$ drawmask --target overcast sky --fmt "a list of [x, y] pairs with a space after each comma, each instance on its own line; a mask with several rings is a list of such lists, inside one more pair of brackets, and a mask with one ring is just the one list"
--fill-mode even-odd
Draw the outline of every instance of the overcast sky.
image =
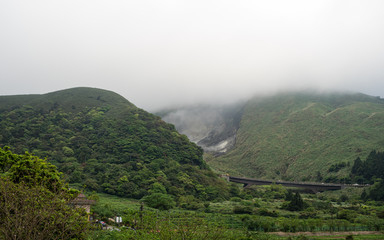
[[325, 90], [343, 90], [356, 91], [378, 96], [384, 96], [384, 1], [380, 0], [235, 0], [103, 0], [0, 0], [0, 95], [43, 93], [74, 87], [83, 86], [102, 88], [114, 91], [122, 95], [136, 105], [147, 110], [154, 110], [168, 105], [206, 101], [226, 102], [256, 94], [263, 94], [284, 90], [300, 90], [310, 88]]

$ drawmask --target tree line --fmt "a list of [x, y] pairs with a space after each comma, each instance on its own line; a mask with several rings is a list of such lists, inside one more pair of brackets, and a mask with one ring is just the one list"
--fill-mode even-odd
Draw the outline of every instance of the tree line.
[[111, 115], [109, 107], [86, 107], [81, 110], [71, 111], [64, 111], [59, 104], [55, 104], [49, 109], [41, 109], [30, 106], [15, 106], [0, 112], [0, 146], [12, 146], [12, 150], [16, 153], [21, 154], [28, 151], [37, 156], [46, 158], [62, 172], [65, 180], [79, 188], [121, 196], [139, 199], [154, 192], [159, 185], [164, 189], [163, 194], [168, 194], [176, 200], [185, 195], [190, 195], [203, 201], [208, 200], [229, 198], [228, 186], [216, 177], [203, 160], [203, 150], [195, 144], [189, 141], [187, 137], [178, 133], [172, 125], [166, 123], [156, 116], [135, 107], [123, 108]]
[[362, 197], [364, 200], [370, 199], [378, 201], [384, 201], [384, 152], [380, 152], [373, 149], [364, 161], [359, 158], [355, 159], [354, 163], [352, 167], [350, 177], [356, 182], [360, 184], [373, 184], [368, 193], [365, 191], [363, 192]]

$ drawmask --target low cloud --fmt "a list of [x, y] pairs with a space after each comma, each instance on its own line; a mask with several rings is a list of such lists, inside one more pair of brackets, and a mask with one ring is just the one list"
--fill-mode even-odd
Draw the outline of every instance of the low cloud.
[[383, 1], [328, 0], [315, 2], [302, 0], [242, 1], [227, 0], [185, 1], [168, 0], [164, 1], [90, 1], [36, 1], [19, 0], [0, 2], [0, 77], [2, 85], [0, 91], [2, 95], [33, 93], [43, 93], [60, 89], [81, 86], [99, 87], [117, 92], [138, 106], [148, 110], [155, 110], [176, 104], [230, 102], [256, 94], [263, 95], [283, 90], [295, 90], [310, 89], [358, 91], [373, 95], [384, 95], [384, 28]]

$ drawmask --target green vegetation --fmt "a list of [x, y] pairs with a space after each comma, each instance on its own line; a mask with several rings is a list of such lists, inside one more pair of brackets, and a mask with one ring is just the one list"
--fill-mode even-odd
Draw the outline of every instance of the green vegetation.
[[351, 176], [355, 181], [363, 184], [366, 183], [373, 183], [375, 179], [379, 178], [384, 179], [384, 153], [373, 150], [367, 157], [365, 161], [362, 161], [359, 157], [355, 160], [351, 170]]
[[364, 200], [371, 199], [377, 201], [384, 201], [384, 153], [380, 152], [372, 151], [368, 156], [365, 161], [361, 161], [358, 157], [354, 162], [351, 172], [351, 178], [360, 183], [375, 183], [370, 189], [369, 193], [363, 192], [362, 197]]
[[[294, 193], [279, 185], [252, 187], [245, 189], [236, 189], [236, 185], [231, 185], [231, 191], [234, 195], [230, 201], [206, 202], [199, 204], [199, 199], [185, 196], [183, 201], [179, 201], [176, 207], [167, 211], [161, 211], [152, 207], [161, 209], [145, 199], [156, 196], [166, 197], [165, 190], [161, 185], [157, 184], [150, 190], [151, 194], [141, 200], [147, 204], [143, 207], [138, 200], [130, 200], [111, 195], [91, 193], [88, 198], [97, 199], [98, 203], [92, 208], [94, 219], [101, 219], [107, 221], [114, 216], [123, 216], [123, 223], [114, 226], [114, 231], [105, 231], [93, 230], [87, 233], [83, 216], [80, 212], [74, 215], [69, 214], [73, 211], [67, 204], [69, 197], [65, 191], [52, 192], [43, 187], [30, 187], [27, 183], [43, 184], [42, 180], [51, 180], [40, 176], [50, 176], [53, 180], [48, 182], [65, 190], [66, 186], [60, 180], [56, 181], [60, 173], [50, 164], [29, 154], [21, 155], [12, 154], [9, 149], [1, 150], [1, 163], [7, 162], [7, 171], [2, 173], [4, 179], [14, 178], [10, 169], [22, 168], [26, 173], [33, 173], [17, 184], [1, 180], [0, 190], [2, 215], [9, 219], [15, 219], [15, 222], [3, 220], [8, 223], [1, 225], [3, 229], [8, 227], [12, 233], [18, 230], [9, 227], [14, 226], [26, 231], [20, 233], [21, 238], [34, 239], [31, 234], [34, 230], [19, 226], [27, 223], [18, 216], [28, 220], [28, 216], [32, 218], [30, 222], [36, 223], [28, 226], [35, 226], [44, 223], [43, 231], [39, 228], [39, 234], [49, 233], [45, 239], [54, 238], [58, 235], [60, 239], [72, 238], [103, 239], [305, 239], [304, 235], [292, 236], [279, 236], [267, 234], [271, 232], [285, 232], [289, 233], [306, 232], [367, 231], [365, 230], [377, 231], [384, 230], [383, 207], [379, 202], [375, 202], [362, 204], [357, 194], [347, 194], [351, 197], [345, 197], [346, 192], [339, 192], [334, 196], [328, 196], [324, 193], [316, 195]], [[194, 211], [186, 210], [186, 206], [197, 205]], [[55, 219], [54, 224], [46, 224], [50, 219]], [[69, 216], [72, 224], [65, 224]], [[31, 162], [34, 164], [22, 164], [22, 162]]]
[[287, 200], [291, 201], [287, 204], [286, 209], [292, 211], [298, 211], [303, 210], [305, 206], [304, 203], [303, 198], [302, 200], [301, 196], [299, 192], [296, 192], [295, 195], [289, 194], [287, 194], [286, 200]]
[[175, 206], [175, 202], [172, 197], [172, 196], [162, 193], [152, 193], [152, 194], [145, 196], [142, 200], [150, 207], [162, 210], [168, 210], [174, 207]]
[[242, 230], [230, 229], [219, 226], [215, 223], [207, 221], [204, 217], [194, 214], [181, 214], [173, 213], [172, 216], [159, 214], [151, 211], [145, 211], [141, 212], [132, 212], [122, 218], [124, 219], [128, 219], [128, 226], [120, 228], [122, 231], [97, 231], [90, 237], [95, 240], [114, 239], [179, 239], [197, 239], [231, 239], [235, 240], [240, 239], [257, 239], [255, 238], [250, 238], [254, 235], [264, 236], [262, 239], [270, 239], [267, 234], [248, 233]]
[[338, 163], [331, 165], [329, 169], [328, 168], [328, 172], [337, 172], [341, 170], [341, 169], [346, 167], [350, 165], [349, 163], [341, 162], [342, 163]]
[[89, 228], [87, 220], [87, 214], [81, 209], [76, 209], [70, 206], [70, 202], [79, 192], [67, 189], [65, 185], [60, 178], [60, 174], [56, 169], [56, 167], [30, 154], [20, 155], [14, 154], [6, 148], [0, 149], [0, 163], [2, 164], [0, 174], [0, 239], [84, 239]]
[[[379, 217], [384, 208], [381, 204], [363, 203], [358, 199], [358, 194], [352, 194], [348, 200], [341, 201], [341, 196], [345, 194], [345, 190], [332, 192], [333, 196], [327, 193], [317, 194], [298, 194], [290, 192], [285, 188], [277, 185], [253, 187], [239, 191], [238, 197], [234, 197], [229, 201], [207, 203], [192, 211], [182, 209], [180, 205], [168, 211], [161, 211], [151, 208], [146, 205], [142, 209], [140, 202], [102, 194], [94, 209], [95, 216], [101, 216], [99, 211], [103, 208], [109, 208], [112, 214], [123, 217], [123, 222], [120, 226], [121, 231], [102, 231], [94, 232], [91, 239], [126, 239], [131, 237], [135, 239], [267, 239], [334, 239], [329, 236], [316, 236], [317, 233], [341, 234], [337, 232], [352, 232], [343, 236], [359, 234], [360, 231], [383, 231], [384, 219]], [[298, 195], [301, 199], [303, 208], [299, 210], [295, 209], [285, 209]], [[383, 239], [383, 234], [377, 233], [365, 238], [352, 236], [356, 239]], [[305, 238], [303, 234], [309, 234], [311, 237]], [[280, 232], [280, 237], [274, 234]], [[292, 200], [288, 200], [290, 195]]]
[[164, 194], [169, 194], [177, 201], [181, 196], [190, 195], [202, 201], [217, 199], [225, 199], [229, 197], [227, 185], [210, 170], [203, 160], [201, 148], [189, 141], [187, 137], [178, 133], [173, 126], [164, 122], [158, 117], [139, 109], [117, 94], [103, 90], [86, 88], [76, 88], [43, 95], [35, 95], [0, 97], [0, 145], [12, 146], [12, 150], [17, 153], [31, 152], [37, 156], [45, 157], [61, 171], [68, 182], [78, 188], [108, 193], [120, 196], [139, 199], [153, 192], [155, 188], [164, 190]]
[[[202, 149], [157, 117], [137, 108], [122, 97], [107, 91], [85, 88], [78, 88], [42, 95], [0, 97], [0, 146], [9, 145], [19, 154], [12, 153], [8, 147], [0, 148], [0, 222], [0, 239], [244, 239], [327, 239], [320, 236], [305, 236], [303, 232], [351, 232], [342, 238], [359, 239], [350, 231], [384, 231], [383, 179], [384, 153], [373, 151], [368, 155], [368, 149], [380, 149], [382, 141], [378, 130], [381, 126], [382, 103], [380, 99], [360, 95], [342, 96], [330, 95], [325, 101], [323, 96], [282, 96], [277, 99], [248, 104], [241, 122], [235, 149], [227, 154], [212, 159], [211, 163], [217, 167], [218, 161], [225, 163], [224, 168], [235, 166], [234, 172], [241, 171], [245, 174], [275, 178], [373, 183], [371, 187], [357, 188], [348, 188], [338, 191], [310, 194], [276, 185], [242, 188], [238, 185], [225, 182], [212, 172], [203, 160]], [[77, 195], [78, 191], [69, 189], [65, 181], [69, 182], [70, 186], [85, 191], [89, 198], [98, 201], [91, 209], [95, 229], [90, 229], [84, 211], [74, 209], [69, 202]], [[95, 219], [109, 223], [108, 230], [99, 230]], [[120, 215], [124, 222], [116, 223], [110, 219]], [[238, 156], [237, 162], [230, 165], [225, 161]], [[357, 157], [367, 155], [365, 162]], [[44, 160], [36, 156], [45, 157], [49, 160]]]
[[253, 99], [245, 105], [237, 134], [235, 147], [225, 154], [217, 157], [210, 157], [207, 161], [214, 169], [237, 176], [244, 176], [258, 178], [304, 181], [343, 182], [350, 182], [349, 175], [354, 158], [367, 156], [371, 150], [375, 149], [379, 151], [383, 150], [384, 137], [382, 133], [384, 118], [384, 100], [361, 94], [327, 94], [293, 93], [280, 95], [262, 99]]

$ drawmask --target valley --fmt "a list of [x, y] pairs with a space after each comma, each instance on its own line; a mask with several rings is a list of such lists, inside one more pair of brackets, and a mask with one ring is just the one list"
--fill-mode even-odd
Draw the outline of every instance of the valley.
[[[60, 221], [79, 221], [75, 232], [80, 239], [322, 239], [320, 235], [329, 234], [331, 239], [338, 231], [344, 237], [383, 239], [384, 214], [384, 156], [382, 145], [384, 138], [381, 133], [383, 127], [384, 105], [382, 99], [361, 94], [332, 94], [324, 95], [304, 93], [284, 94], [268, 98], [255, 98], [245, 102], [224, 106], [194, 106], [160, 111], [155, 115], [138, 108], [120, 95], [106, 90], [90, 88], [75, 88], [40, 95], [0, 96], [0, 188], [1, 196], [8, 196], [9, 189], [18, 193], [16, 201], [43, 204], [48, 210], [51, 202], [59, 205], [52, 212]], [[62, 204], [75, 196], [80, 190], [95, 202], [89, 214], [77, 214]], [[0, 198], [1, 209], [0, 220], [7, 221], [3, 216], [16, 216], [5, 198]], [[87, 218], [108, 223], [114, 231], [98, 230], [95, 223], [88, 226]], [[45, 200], [39, 203], [29, 197], [40, 192]], [[63, 209], [74, 214], [71, 219], [61, 219]], [[298, 189], [297, 181], [310, 189], [311, 193]], [[122, 216], [122, 225], [113, 221], [113, 216]], [[23, 209], [28, 216], [36, 216], [28, 209]], [[346, 188], [344, 184], [358, 184]], [[315, 186], [309, 182], [319, 182]], [[56, 196], [59, 200], [51, 201]]]

